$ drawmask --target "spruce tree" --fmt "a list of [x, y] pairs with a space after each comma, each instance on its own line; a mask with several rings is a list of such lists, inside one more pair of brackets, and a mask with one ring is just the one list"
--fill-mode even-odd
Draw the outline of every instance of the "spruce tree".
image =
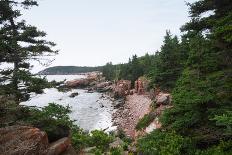
[[22, 16], [21, 12], [24, 9], [28, 9], [33, 6], [38, 6], [37, 2], [33, 0], [11, 1], [13, 0], [0, 0], [0, 63], [14, 66], [10, 68], [5, 68], [1, 70], [1, 89], [0, 93], [5, 94], [9, 94], [14, 95], [17, 102], [28, 99], [30, 92], [35, 92], [40, 93], [46, 84], [45, 80], [37, 77], [30, 73], [31, 65], [31, 61], [39, 61], [43, 58], [47, 56], [52, 56], [58, 52], [51, 48], [56, 45], [52, 42], [47, 41], [43, 39], [46, 35], [46, 33], [39, 30], [34, 26], [27, 24], [25, 20], [21, 20]]
[[[181, 30], [185, 31], [185, 36], [188, 41], [189, 49], [190, 49], [186, 67], [181, 77], [178, 81], [175, 89], [173, 93], [173, 108], [166, 111], [162, 118], [164, 126], [175, 130], [179, 133], [186, 136], [191, 137], [196, 144], [198, 148], [207, 148], [213, 145], [217, 145], [222, 141], [229, 141], [232, 135], [232, 128], [231, 124], [232, 116], [232, 69], [231, 62], [232, 28], [232, 4], [230, 0], [202, 0], [188, 5], [190, 5], [190, 14], [192, 18], [191, 21], [183, 26]], [[207, 16], [203, 16], [204, 12], [209, 14]]]
[[161, 51], [156, 55], [158, 58], [158, 60], [156, 66], [156, 73], [155, 73], [153, 78], [153, 82], [155, 85], [155, 86], [160, 88], [163, 90], [167, 91], [171, 91], [175, 86], [176, 81], [179, 77], [183, 69], [182, 59], [184, 59], [184, 58], [180, 56], [184, 54], [181, 53], [186, 51], [181, 51], [180, 44], [178, 40], [177, 36], [175, 36], [173, 37], [170, 32], [171, 31], [166, 31], [166, 35], [164, 38], [164, 43], [161, 48]]

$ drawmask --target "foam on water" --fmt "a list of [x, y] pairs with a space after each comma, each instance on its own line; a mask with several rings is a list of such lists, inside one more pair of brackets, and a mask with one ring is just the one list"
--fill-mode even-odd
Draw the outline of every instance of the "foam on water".
[[[60, 92], [56, 90], [58, 89], [52, 88], [50, 89], [45, 89], [43, 94], [33, 95], [32, 96], [30, 100], [26, 102], [22, 102], [21, 104], [30, 106], [34, 106], [43, 107], [48, 105], [48, 103], [52, 103], [53, 102], [64, 106], [68, 105], [72, 107], [71, 108], [72, 112], [70, 114], [70, 118], [77, 121], [75, 123], [85, 130], [92, 131], [90, 130], [99, 129], [107, 129], [107, 131], [114, 130], [115, 128], [116, 127], [112, 127], [112, 114], [114, 110], [112, 105], [112, 101], [110, 99], [106, 98], [102, 98], [102, 94], [97, 92], [91, 93], [87, 93], [85, 90], [81, 89], [73, 89], [72, 91], [66, 92]], [[47, 77], [50, 81], [58, 79], [57, 81], [61, 81], [65, 79], [65, 78], [69, 80], [80, 78], [84, 77], [83, 76], [73, 75], [58, 75], [52, 76], [52, 78], [49, 74]], [[70, 98], [69, 95], [74, 92], [78, 92], [80, 94], [74, 98]]]

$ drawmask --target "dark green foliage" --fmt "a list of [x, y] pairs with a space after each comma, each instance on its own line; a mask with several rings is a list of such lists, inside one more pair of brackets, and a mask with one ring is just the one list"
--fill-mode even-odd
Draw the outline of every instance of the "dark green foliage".
[[[231, 138], [232, 134], [231, 129], [232, 93], [232, 89], [231, 40], [228, 35], [232, 32], [231, 26], [232, 18], [229, 18], [231, 14], [232, 3], [228, 0], [214, 1], [203, 0], [192, 4], [190, 10], [192, 20], [183, 27], [186, 32], [185, 36], [188, 41], [187, 43], [189, 47], [189, 56], [187, 60], [185, 69], [182, 75], [178, 81], [173, 92], [173, 108], [166, 110], [161, 119], [165, 128], [169, 129], [173, 129], [183, 136], [190, 137], [196, 145], [196, 148], [204, 150], [203, 152], [199, 150], [200, 154], [226, 154], [222, 145], [226, 144], [226, 148], [231, 147]], [[207, 11], [215, 11], [212, 13], [205, 17], [200, 16]], [[219, 144], [221, 140], [223, 143]]]
[[79, 151], [84, 148], [90, 146], [90, 135], [82, 130], [83, 129], [75, 128], [73, 129], [72, 130], [72, 134], [71, 139], [73, 147], [78, 151]]
[[161, 89], [170, 91], [175, 85], [176, 81], [180, 76], [185, 64], [188, 55], [187, 53], [188, 45], [186, 45], [185, 40], [181, 43], [179, 43], [178, 39], [175, 35], [173, 38], [168, 30], [164, 40], [164, 44], [161, 48], [161, 50], [159, 53], [158, 51], [153, 55], [146, 54], [146, 55], [138, 58], [135, 54], [131, 60], [130, 58], [128, 63], [124, 64], [117, 65], [113, 65], [109, 63], [103, 67], [103, 75], [107, 77], [108, 80], [116, 80], [121, 79], [132, 80], [132, 87], [135, 81], [141, 76], [145, 75], [147, 77], [152, 80], [151, 86], [155, 85], [156, 87], [160, 87]]
[[145, 128], [154, 120], [156, 115], [152, 112], [151, 113], [144, 115], [145, 116], [141, 119], [139, 121], [136, 126], [136, 130], [141, 130]]
[[132, 56], [132, 59], [129, 59], [129, 62], [125, 64], [113, 65], [111, 64], [113, 63], [108, 63], [104, 66], [103, 67], [103, 76], [105, 76], [107, 80], [117, 80], [124, 79], [129, 80], [132, 82], [132, 86], [133, 86], [135, 81], [141, 76], [144, 74], [145, 66], [143, 69], [143, 64], [141, 63], [145, 61], [140, 61], [140, 58], [137, 57], [137, 55]]
[[224, 128], [225, 130], [224, 131], [230, 135], [232, 135], [232, 111], [225, 111], [223, 114], [219, 115], [215, 115], [215, 117], [210, 120], [216, 121], [216, 125], [219, 126], [225, 127]]
[[49, 141], [52, 142], [59, 139], [63, 137], [67, 137], [68, 136], [71, 129], [76, 127], [73, 125], [73, 121], [71, 121], [68, 115], [71, 111], [69, 106], [65, 107], [62, 106], [54, 103], [51, 103], [47, 106], [46, 106], [40, 110], [35, 108], [34, 109], [30, 108], [28, 112], [28, 116], [24, 118], [24, 121], [44, 131], [48, 134]]
[[98, 130], [95, 130], [91, 132], [91, 136], [90, 141], [91, 146], [95, 146], [103, 152], [107, 150], [109, 146], [109, 143], [113, 141], [113, 137], [112, 137], [106, 133], [102, 131]]
[[177, 134], [174, 132], [162, 132], [159, 130], [155, 130], [155, 131], [138, 140], [138, 150], [141, 154], [148, 155], [176, 155], [185, 154], [185, 150], [190, 146], [190, 141], [186, 140], [181, 136]]
[[80, 73], [83, 73], [97, 71], [102, 71], [102, 68], [104, 68], [100, 66], [98, 67], [90, 67], [82, 66], [84, 67], [78, 66], [56, 66], [54, 67], [50, 67], [43, 70], [38, 73], [38, 74], [45, 75], [72, 75]]
[[37, 6], [38, 5], [36, 1], [28, 0], [21, 1], [17, 1], [1, 0], [0, 3], [0, 63], [4, 63], [9, 65], [11, 64], [14, 66], [9, 68], [6, 67], [0, 70], [1, 79], [0, 84], [0, 89], [4, 90], [2, 95], [14, 95], [17, 102], [28, 99], [28, 93], [32, 92], [41, 93], [44, 85], [45, 80], [40, 80], [29, 72], [31, 68], [31, 61], [40, 61], [42, 57], [51, 56], [58, 52], [51, 48], [56, 45], [52, 42], [47, 41], [43, 39], [46, 35], [46, 33], [37, 29], [36, 27], [26, 24], [25, 20], [21, 20], [21, 15], [22, 10], [27, 9], [33, 6]]
[[156, 55], [157, 57], [156, 68], [153, 73], [151, 78], [156, 87], [158, 87], [164, 90], [168, 91], [172, 90], [175, 86], [176, 80], [179, 78], [184, 66], [183, 60], [184, 62], [185, 60], [187, 55], [184, 53], [188, 52], [183, 49], [181, 49], [181, 45], [178, 40], [177, 36], [172, 37], [172, 36], [168, 30], [165, 37], [164, 38], [164, 43], [161, 48], [160, 53], [159, 51]]
[[102, 72], [104, 76], [106, 79], [107, 80], [115, 80], [116, 78], [116, 74], [117, 70], [116, 72], [116, 66], [115, 66], [110, 62], [108, 63], [104, 66], [103, 67]]
[[195, 154], [198, 155], [231, 155], [232, 153], [232, 141], [228, 141], [228, 142], [221, 141], [219, 145], [217, 145], [205, 150], [197, 150]]
[[110, 155], [122, 155], [122, 149], [120, 148], [114, 148], [110, 149]]

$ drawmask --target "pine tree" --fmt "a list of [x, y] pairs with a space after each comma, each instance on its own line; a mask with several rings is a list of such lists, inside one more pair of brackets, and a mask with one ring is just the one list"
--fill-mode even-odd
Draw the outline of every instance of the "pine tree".
[[28, 99], [29, 93], [31, 92], [35, 92], [39, 93], [45, 86], [45, 80], [34, 76], [30, 72], [31, 65], [30, 62], [36, 60], [34, 61], [39, 61], [44, 57], [53, 55], [58, 52], [51, 48], [56, 45], [52, 42], [47, 41], [43, 39], [46, 35], [46, 33], [38, 30], [35, 26], [33, 26], [26, 24], [25, 20], [20, 20], [22, 15], [21, 13], [23, 9], [28, 9], [33, 6], [38, 6], [37, 2], [33, 0], [14, 1], [6, 0], [1, 0], [0, 3], [0, 63], [13, 64], [13, 67], [9, 69], [7, 68], [1, 70], [1, 89], [0, 93], [13, 94], [18, 102]]

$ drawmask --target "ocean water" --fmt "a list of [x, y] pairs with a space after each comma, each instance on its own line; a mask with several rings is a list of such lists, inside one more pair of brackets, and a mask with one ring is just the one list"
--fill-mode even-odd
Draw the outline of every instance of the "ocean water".
[[[37, 94], [39, 95], [32, 94], [31, 99], [28, 101], [20, 103], [23, 105], [42, 107], [46, 106], [50, 103], [56, 103], [64, 106], [69, 105], [72, 111], [70, 114], [70, 119], [76, 120], [75, 123], [82, 128], [87, 131], [91, 131], [96, 129], [100, 129], [108, 131], [114, 130], [117, 128], [112, 126], [112, 115], [114, 111], [112, 104], [112, 102], [110, 98], [100, 93], [95, 92], [93, 93], [87, 93], [87, 91], [82, 89], [73, 89], [68, 92], [59, 92], [54, 87], [50, 89], [45, 89], [43, 94]], [[50, 81], [54, 80], [61, 81], [65, 79], [70, 80], [84, 78], [84, 75], [48, 75], [46, 78]], [[79, 95], [73, 98], [69, 97], [70, 94], [78, 91]]]

